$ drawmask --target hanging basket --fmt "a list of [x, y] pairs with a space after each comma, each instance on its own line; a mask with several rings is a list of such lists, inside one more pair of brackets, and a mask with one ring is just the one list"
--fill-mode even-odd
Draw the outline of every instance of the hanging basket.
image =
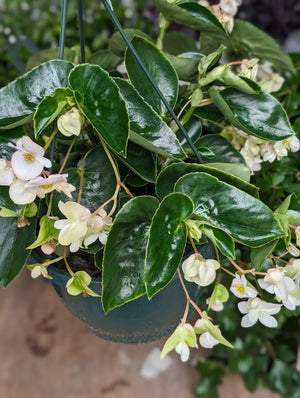
[[[145, 295], [120, 307], [114, 309], [105, 315], [99, 298], [94, 297], [74, 296], [69, 295], [65, 287], [70, 275], [65, 271], [52, 266], [49, 269], [49, 273], [53, 278], [51, 281], [55, 290], [67, 308], [77, 317], [82, 320], [88, 330], [100, 337], [110, 341], [133, 344], [138, 343], [144, 343], [159, 339], [173, 332], [180, 321], [180, 318], [184, 312], [186, 304], [186, 298], [177, 274], [168, 286], [154, 296], [150, 301]], [[187, 282], [186, 286], [190, 296], [193, 301], [197, 302], [201, 294], [202, 290], [199, 286], [194, 283]], [[214, 250], [212, 244], [203, 244], [199, 250], [204, 257], [211, 258], [214, 254]], [[101, 294], [102, 286], [102, 282], [100, 278], [94, 278], [89, 286], [96, 293]]]

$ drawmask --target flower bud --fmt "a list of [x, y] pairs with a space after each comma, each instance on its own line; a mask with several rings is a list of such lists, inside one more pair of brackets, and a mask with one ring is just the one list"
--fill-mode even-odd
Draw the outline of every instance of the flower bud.
[[84, 123], [84, 118], [78, 109], [73, 107], [70, 111], [66, 112], [64, 115], [60, 116], [57, 122], [57, 126], [59, 131], [64, 135], [68, 137], [74, 135], [78, 136], [80, 133], [82, 124]]
[[219, 262], [215, 260], [211, 259], [208, 260], [200, 262], [199, 273], [199, 280], [198, 284], [202, 286], [207, 286], [211, 284], [215, 279], [216, 275], [216, 270], [221, 267], [220, 266]]

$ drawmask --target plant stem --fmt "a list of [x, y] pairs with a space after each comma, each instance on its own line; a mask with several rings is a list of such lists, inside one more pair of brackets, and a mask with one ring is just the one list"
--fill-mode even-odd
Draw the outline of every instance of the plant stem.
[[50, 145], [52, 141], [56, 135], [58, 131], [58, 128], [56, 127], [51, 134], [49, 138], [44, 147], [44, 151], [46, 152], [46, 151]]
[[64, 255], [63, 258], [67, 269], [69, 273], [73, 278], [75, 274], [70, 267], [70, 265], [69, 265], [67, 260], [66, 255], [67, 248], [65, 247], [64, 251]]
[[75, 136], [70, 145], [67, 152], [63, 162], [59, 171], [58, 174], [61, 174], [65, 166], [72, 149], [77, 139], [77, 136]]
[[87, 152], [82, 161], [82, 165], [80, 171], [80, 183], [77, 202], [78, 203], [80, 204], [81, 198], [83, 187], [83, 175], [85, 163], [86, 158], [88, 154]]

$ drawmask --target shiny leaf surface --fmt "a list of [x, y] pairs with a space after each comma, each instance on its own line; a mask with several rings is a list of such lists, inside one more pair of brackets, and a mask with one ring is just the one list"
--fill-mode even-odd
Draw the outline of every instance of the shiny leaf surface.
[[108, 237], [104, 252], [103, 269], [103, 284], [102, 301], [105, 312], [110, 310], [142, 295], [145, 293], [144, 276], [144, 267], [147, 239], [152, 218], [159, 204], [158, 200], [149, 196], [141, 196], [131, 200], [124, 205], [118, 214], [114, 222]]
[[218, 227], [226, 232], [236, 240], [251, 247], [257, 247], [265, 244], [284, 234], [280, 227], [279, 223], [272, 212], [264, 203], [244, 192], [205, 173], [193, 173], [182, 177], [178, 181], [175, 186], [175, 191], [184, 193], [192, 199], [195, 207], [194, 214]]
[[162, 289], [171, 281], [179, 265], [183, 255], [186, 243], [187, 230], [184, 222], [193, 212], [193, 204], [190, 198], [185, 195], [178, 193], [172, 193], [165, 197], [161, 203], [153, 218], [149, 234], [149, 239], [147, 249], [145, 268], [145, 282], [147, 294], [149, 298]]
[[30, 218], [30, 225], [20, 228], [17, 225], [17, 218], [6, 218], [0, 217], [0, 281], [3, 287], [6, 287], [19, 273], [24, 266], [31, 251], [25, 249], [32, 243], [35, 238], [36, 226], [36, 218]]
[[209, 93], [214, 103], [224, 115], [228, 121], [238, 128], [249, 134], [268, 140], [280, 141], [294, 134], [291, 127], [286, 113], [278, 101], [272, 95], [262, 92], [259, 94], [249, 94], [243, 93], [233, 88], [229, 88], [219, 92], [213, 88], [209, 88]]
[[60, 60], [52, 60], [41, 65], [28, 72], [19, 78], [0, 90], [0, 128], [19, 126], [30, 120], [32, 115], [43, 98], [45, 96], [53, 94], [56, 88], [68, 86], [68, 77], [69, 73], [73, 67], [71, 63]]
[[120, 154], [126, 157], [126, 148], [129, 132], [129, 121], [125, 103], [119, 92], [119, 90], [113, 79], [109, 77], [108, 73], [98, 66], [94, 65], [83, 64], [74, 68], [69, 77], [70, 86], [75, 92], [75, 97], [79, 107], [107, 144]]
[[120, 89], [121, 94], [125, 100], [128, 111], [130, 122], [130, 140], [143, 147], [149, 150], [164, 156], [184, 156], [184, 153], [175, 134], [173, 132], [162, 119], [153, 109], [150, 105], [146, 103], [131, 84], [124, 80], [117, 78], [115, 80]]
[[174, 191], [174, 187], [179, 178], [187, 174], [195, 172], [204, 172], [211, 175], [217, 177], [221, 181], [223, 181], [238, 188], [243, 190], [256, 197], [258, 196], [258, 191], [256, 187], [226, 172], [210, 166], [210, 164], [203, 165], [195, 164], [178, 163], [174, 163], [163, 170], [159, 175], [157, 179], [156, 186], [156, 193], [161, 199], [165, 196]]
[[234, 241], [230, 235], [218, 228], [215, 228], [208, 225], [205, 225], [203, 231], [205, 234], [214, 244], [220, 251], [223, 255], [229, 257], [233, 259], [235, 258], [235, 252]]
[[[136, 37], [131, 41], [134, 47], [152, 78], [172, 108], [176, 104], [178, 93], [178, 77], [172, 65], [163, 54], [154, 44], [143, 38]], [[157, 93], [130, 51], [126, 50], [125, 64], [129, 77], [132, 83], [145, 100], [147, 102], [161, 115], [167, 114], [167, 110]]]

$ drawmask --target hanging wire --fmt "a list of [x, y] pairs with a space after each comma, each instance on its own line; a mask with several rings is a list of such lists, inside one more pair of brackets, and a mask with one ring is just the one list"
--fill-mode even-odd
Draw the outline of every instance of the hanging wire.
[[79, 29], [80, 39], [81, 60], [81, 63], [85, 63], [85, 36], [83, 19], [83, 15], [82, 0], [77, 0], [78, 14]]
[[114, 12], [110, 3], [106, 0], [101, 0], [112, 21], [130, 50], [141, 68], [160, 98], [171, 115], [176, 124], [183, 134], [194, 153], [199, 162], [203, 163], [202, 159], [196, 148], [188, 135], [187, 131], [180, 122], [172, 108], [151, 76], [140, 57], [127, 36], [123, 29]]

